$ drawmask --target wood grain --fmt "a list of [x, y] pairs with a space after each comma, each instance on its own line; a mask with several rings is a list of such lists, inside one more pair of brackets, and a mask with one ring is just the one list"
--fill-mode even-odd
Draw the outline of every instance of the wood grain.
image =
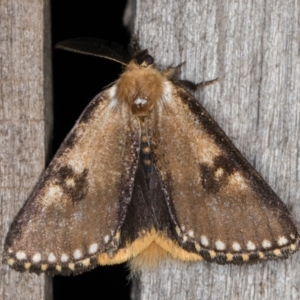
[[[299, 165], [300, 133], [300, 57], [299, 53], [300, 43], [300, 5], [298, 0], [260, 1], [229, 0], [225, 1], [172, 0], [136, 1], [129, 2], [125, 20], [127, 24], [139, 38], [142, 47], [147, 48], [158, 64], [165, 67], [186, 62], [181, 71], [181, 78], [197, 82], [219, 77], [219, 82], [195, 93], [196, 98], [200, 101], [250, 162], [262, 175], [274, 190], [290, 208], [296, 220], [300, 221], [300, 169]], [[252, 266], [220, 266], [203, 262], [190, 264], [173, 261], [166, 262], [153, 272], [145, 270], [138, 279], [134, 280], [132, 299], [300, 299], [300, 252], [296, 254], [286, 261], [270, 262]]]
[[[1, 202], [0, 219], [1, 244], [0, 253], [2, 253], [4, 239], [13, 218], [21, 207], [45, 166], [45, 159], [48, 148], [52, 118], [51, 105], [51, 78], [50, 33], [50, 15], [49, 1], [3, 0], [0, 4], [0, 122], [0, 198]], [[0, 262], [1, 266], [0, 285], [0, 299], [26, 300], [31, 299], [52, 299], [52, 282], [50, 277], [27, 274], [22, 274], [14, 271]]]

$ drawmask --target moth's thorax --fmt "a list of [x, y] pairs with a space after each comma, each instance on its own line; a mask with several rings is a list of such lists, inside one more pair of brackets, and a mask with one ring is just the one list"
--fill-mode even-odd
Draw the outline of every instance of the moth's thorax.
[[126, 68], [125, 72], [121, 75], [116, 84], [116, 97], [119, 101], [123, 103], [127, 103], [130, 107], [133, 113], [140, 116], [144, 116], [148, 114], [153, 108], [157, 101], [162, 98], [164, 91], [164, 84], [168, 79], [164, 76], [152, 65], [144, 66], [146, 65], [138, 65], [135, 61], [131, 61]]

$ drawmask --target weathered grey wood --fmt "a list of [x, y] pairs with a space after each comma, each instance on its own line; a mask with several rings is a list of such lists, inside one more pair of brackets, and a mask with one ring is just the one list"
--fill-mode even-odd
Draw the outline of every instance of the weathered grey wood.
[[[45, 157], [48, 147], [51, 124], [51, 78], [50, 33], [50, 12], [48, 0], [0, 0], [0, 7], [0, 134], [0, 195], [1, 207], [0, 214], [1, 244], [0, 253], [2, 253], [4, 238], [14, 217], [24, 202], [45, 165]], [[12, 270], [0, 262], [1, 266], [0, 291], [0, 299], [26, 300], [31, 299], [52, 299], [51, 277], [23, 274]]]
[[[296, 219], [300, 222], [300, 159], [299, 155], [300, 141], [299, 135], [300, 129], [300, 57], [299, 53], [300, 19], [300, 0], [254, 1], [234, 0], [221, 1], [177, 0], [132, 0], [135, 11], [127, 12], [126, 21], [137, 35], [143, 47], [148, 48], [158, 64], [165, 66], [187, 62], [182, 68], [181, 77], [196, 82], [220, 77], [220, 81], [196, 93], [196, 98], [199, 99], [241, 151], [291, 209]], [[153, 272], [143, 271], [139, 280], [134, 281], [133, 299], [300, 299], [300, 252], [286, 261], [270, 262], [252, 266], [220, 266], [204, 262], [198, 263], [166, 262]]]

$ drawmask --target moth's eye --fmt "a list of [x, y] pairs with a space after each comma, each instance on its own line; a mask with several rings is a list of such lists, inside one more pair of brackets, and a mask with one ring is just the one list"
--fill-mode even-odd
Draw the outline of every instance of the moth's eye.
[[148, 67], [148, 65], [152, 65], [154, 62], [154, 58], [152, 56], [148, 55], [147, 55], [144, 60], [144, 62]]

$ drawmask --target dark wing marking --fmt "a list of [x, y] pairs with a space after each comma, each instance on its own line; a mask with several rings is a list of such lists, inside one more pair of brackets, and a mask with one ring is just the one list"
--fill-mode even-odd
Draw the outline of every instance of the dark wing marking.
[[153, 129], [151, 143], [154, 154], [155, 165], [158, 171], [173, 224], [176, 230], [178, 241], [184, 249], [202, 256], [206, 260], [224, 263], [256, 262], [260, 259], [268, 259], [285, 258], [299, 248], [299, 233], [291, 215], [284, 204], [239, 152], [220, 128], [199, 103], [185, 90], [177, 86], [172, 85], [173, 93], [170, 101], [164, 101], [153, 111], [152, 118]]
[[14, 268], [20, 270], [28, 270], [36, 272], [46, 271], [52, 274], [58, 273], [63, 274], [84, 272], [97, 264], [98, 256], [104, 253], [108, 256], [102, 263], [106, 265], [118, 250], [120, 241], [120, 230], [125, 219], [127, 206], [130, 201], [135, 175], [138, 165], [139, 129], [137, 120], [133, 119], [126, 105], [116, 105], [115, 100], [110, 98], [110, 88], [98, 95], [88, 106], [77, 123], [64, 142], [12, 225], [6, 241], [5, 250], [5, 259]]

